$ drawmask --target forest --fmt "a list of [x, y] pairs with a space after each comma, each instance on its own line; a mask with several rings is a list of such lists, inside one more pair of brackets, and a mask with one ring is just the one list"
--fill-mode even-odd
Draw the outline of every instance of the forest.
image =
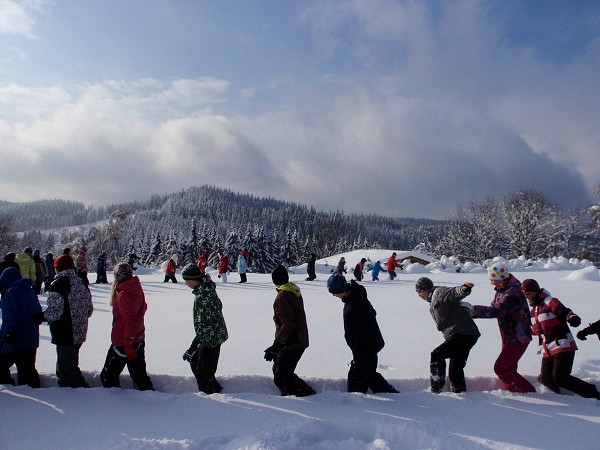
[[106, 252], [109, 264], [114, 264], [134, 253], [140, 258], [141, 265], [158, 267], [175, 253], [181, 265], [194, 261], [205, 249], [210, 251], [209, 265], [215, 266], [219, 253], [224, 254], [233, 262], [244, 248], [249, 252], [249, 263], [253, 271], [265, 273], [286, 259], [290, 265], [302, 264], [312, 252], [320, 258], [360, 248], [380, 248], [419, 251], [437, 257], [454, 256], [463, 261], [482, 262], [494, 256], [536, 258], [556, 256], [584, 259], [600, 264], [600, 205], [596, 204], [577, 211], [565, 211], [550, 202], [540, 193], [533, 191], [513, 192], [499, 199], [490, 198], [478, 199], [458, 206], [454, 216], [444, 221], [414, 218], [395, 218], [369, 214], [346, 214], [342, 211], [319, 211], [309, 206], [204, 185], [162, 195], [154, 194], [146, 201], [110, 205], [98, 208], [63, 200], [44, 200], [24, 203], [0, 202], [0, 240], [3, 254], [20, 251], [27, 246], [57, 255], [67, 246], [75, 250], [83, 246], [88, 247], [88, 261], [93, 271], [97, 255]]

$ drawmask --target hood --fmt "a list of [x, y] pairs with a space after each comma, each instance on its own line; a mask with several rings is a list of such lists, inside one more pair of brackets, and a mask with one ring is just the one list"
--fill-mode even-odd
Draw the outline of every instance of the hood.
[[14, 267], [9, 267], [4, 270], [0, 276], [0, 289], [4, 290], [8, 290], [15, 282], [22, 279], [22, 277], [19, 270]]
[[143, 290], [138, 276], [133, 276], [133, 277], [121, 283], [117, 287], [118, 291], [123, 291], [135, 296], [136, 295], [143, 294]]
[[32, 260], [31, 256], [26, 253], [20, 253], [16, 255], [15, 260], [16, 262], [21, 263], [25, 263], [31, 260]]

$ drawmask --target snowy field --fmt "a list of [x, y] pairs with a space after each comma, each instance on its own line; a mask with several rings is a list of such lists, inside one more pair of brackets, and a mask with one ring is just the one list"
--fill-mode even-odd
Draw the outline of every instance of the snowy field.
[[[445, 392], [436, 396], [428, 391], [429, 352], [443, 341], [428, 312], [428, 304], [416, 296], [413, 283], [426, 273], [438, 285], [456, 286], [470, 280], [476, 284], [468, 302], [489, 305], [494, 292], [480, 266], [468, 266], [463, 273], [432, 266], [411, 265], [392, 282], [384, 271], [379, 282], [372, 282], [368, 273], [363, 283], [376, 310], [386, 345], [379, 355], [380, 372], [402, 393], [370, 395], [345, 393], [345, 380], [351, 355], [343, 339], [342, 302], [328, 293], [325, 284], [330, 269], [341, 255], [318, 260], [318, 280], [306, 282], [305, 266], [293, 268], [290, 278], [302, 288], [311, 342], [296, 370], [318, 393], [308, 398], [280, 397], [272, 381], [271, 364], [263, 361], [263, 350], [273, 342], [272, 303], [276, 293], [269, 274], [248, 274], [248, 284], [238, 285], [239, 275], [231, 273], [227, 285], [217, 282], [230, 337], [222, 347], [217, 377], [224, 387], [222, 394], [199, 394], [189, 366], [181, 357], [194, 336], [191, 313], [193, 297], [178, 273], [179, 284], [163, 283], [162, 272], [140, 268], [138, 272], [147, 297], [146, 332], [147, 364], [156, 392], [133, 391], [126, 369], [121, 378], [123, 389], [103, 389], [98, 378], [110, 343], [111, 309], [108, 303], [110, 285], [91, 285], [95, 309], [87, 339], [80, 352], [80, 365], [92, 389], [56, 388], [55, 347], [51, 344], [47, 325], [42, 325], [37, 367], [42, 377], [42, 389], [0, 386], [0, 447], [8, 449], [338, 449], [598, 449], [600, 432], [600, 402], [566, 393], [559, 396], [540, 386], [536, 379], [541, 361], [535, 339], [522, 359], [518, 370], [539, 390], [537, 394], [513, 394], [501, 390], [492, 368], [501, 346], [496, 320], [477, 319], [482, 336], [472, 351], [466, 370], [468, 392], [460, 394]], [[527, 268], [517, 260], [513, 272], [518, 279], [533, 278], [583, 318], [582, 327], [600, 318], [600, 276], [597, 268], [560, 262]], [[584, 342], [579, 341], [573, 374], [600, 386], [600, 341], [592, 335]], [[346, 253], [349, 280], [354, 266], [362, 256], [386, 261], [391, 250]], [[44, 309], [47, 297], [40, 296]]]

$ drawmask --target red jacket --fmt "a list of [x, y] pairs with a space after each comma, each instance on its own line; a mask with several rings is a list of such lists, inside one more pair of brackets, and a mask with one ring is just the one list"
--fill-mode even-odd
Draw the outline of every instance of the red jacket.
[[175, 262], [173, 259], [170, 259], [167, 264], [165, 272], [167, 273], [165, 274], [175, 274], [177, 268], [179, 268], [179, 267]]
[[536, 335], [540, 336], [540, 344], [544, 357], [553, 356], [559, 353], [573, 351], [577, 350], [577, 346], [567, 323], [567, 319], [573, 314], [571, 310], [563, 305], [557, 298], [552, 297], [550, 293], [543, 289], [539, 296], [542, 302], [531, 309], [532, 332]]
[[111, 341], [113, 346], [122, 346], [132, 341], [135, 343], [144, 341], [145, 335], [144, 317], [147, 306], [141, 284], [138, 277], [134, 276], [133, 278], [121, 283], [117, 287], [117, 294], [113, 303], [113, 323], [111, 335]]
[[228, 258], [225, 256], [221, 256], [220, 260], [219, 261], [218, 270], [219, 274], [226, 273], [228, 270]]
[[395, 270], [395, 268], [400, 268], [402, 267], [397, 261], [396, 259], [393, 255], [388, 259], [387, 264], [387, 271], [390, 272]]
[[210, 255], [208, 251], [205, 251], [202, 255], [197, 258], [196, 264], [199, 268], [202, 273], [205, 273], [206, 268], [209, 255]]

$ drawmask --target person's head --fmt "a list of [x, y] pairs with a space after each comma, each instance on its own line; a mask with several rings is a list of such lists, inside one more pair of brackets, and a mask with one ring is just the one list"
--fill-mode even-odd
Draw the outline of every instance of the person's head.
[[329, 292], [336, 297], [341, 298], [345, 297], [349, 291], [349, 285], [346, 280], [344, 276], [340, 275], [333, 275], [329, 277], [327, 283], [327, 287]]
[[46, 255], [46, 259], [53, 259], [53, 253], [49, 252]]
[[502, 286], [510, 277], [510, 273], [504, 262], [498, 262], [491, 265], [487, 268], [488, 278], [491, 284], [497, 288]]
[[72, 254], [71, 253], [71, 249], [68, 247], [63, 250], [63, 254], [68, 255]]
[[360, 262], [364, 264], [366, 261], [367, 263], [367, 259], [365, 258], [361, 258]]
[[4, 258], [5, 261], [9, 261], [14, 262], [16, 257], [16, 253], [12, 252], [10, 252], [6, 254]]
[[272, 272], [271, 274], [273, 283], [277, 286], [280, 286], [286, 284], [289, 280], [289, 275], [286, 269], [283, 265], [278, 265]]
[[194, 290], [197, 287], [203, 282], [204, 276], [198, 266], [194, 264], [188, 264], [183, 268], [182, 272], [182, 276], [187, 286]]
[[530, 306], [535, 306], [540, 303], [539, 295], [542, 290], [536, 280], [532, 279], [525, 279], [522, 284], [522, 289], [523, 293], [527, 299]]
[[245, 257], [249, 256], [248, 255], [248, 251], [244, 249], [242, 252], [242, 256]]
[[22, 251], [25, 253], [29, 255], [30, 256], [32, 256], [33, 251], [31, 247], [27, 247]]
[[114, 268], [113, 272], [114, 278], [114, 282], [117, 284], [127, 281], [133, 277], [133, 272], [130, 265], [126, 262], [119, 262]]
[[19, 269], [12, 267], [7, 267], [0, 275], [0, 291], [3, 292], [7, 291], [14, 282], [22, 278]]
[[396, 252], [393, 252], [392, 255], [394, 257], [396, 257], [397, 253], [396, 255]]
[[417, 280], [415, 287], [418, 296], [424, 300], [427, 300], [434, 287], [432, 280], [426, 277], [422, 277]]
[[71, 269], [75, 269], [75, 266], [73, 258], [69, 255], [68, 254], [64, 254], [55, 259], [54, 264], [55, 270], [56, 268], [57, 273], [59, 273], [65, 270]]
[[39, 249], [35, 249], [33, 252], [33, 257], [38, 258], [39, 258], [41, 253]]

